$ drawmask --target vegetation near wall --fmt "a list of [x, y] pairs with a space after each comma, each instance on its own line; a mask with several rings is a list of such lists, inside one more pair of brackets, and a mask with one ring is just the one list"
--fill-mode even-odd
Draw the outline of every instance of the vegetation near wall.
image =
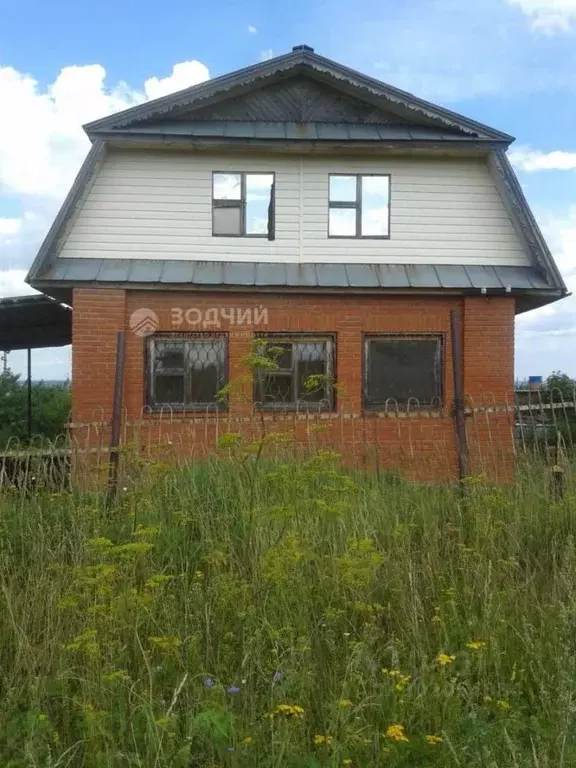
[[[66, 432], [71, 403], [70, 388], [68, 383], [56, 384], [45, 384], [41, 382], [32, 382], [32, 435], [40, 435], [53, 441], [58, 435]], [[0, 449], [4, 448], [10, 438], [17, 438], [21, 441], [26, 439], [28, 435], [27, 410], [27, 387], [17, 374], [7, 371], [0, 374]]]
[[555, 767], [576, 765], [574, 690], [576, 685], [576, 505], [572, 468], [568, 467], [564, 500], [552, 501], [540, 467], [520, 472], [516, 486], [496, 489], [478, 477], [468, 481], [465, 501], [449, 489], [422, 487], [393, 477], [343, 472], [336, 456], [322, 452], [301, 460], [268, 460], [261, 444], [242, 445], [234, 434], [222, 438], [222, 457], [173, 469], [156, 462], [130, 462], [118, 504], [109, 510], [100, 494], [4, 491], [0, 498], [0, 765], [12, 768], [32, 766], [184, 768], [311, 768], [345, 766], [512, 766]]

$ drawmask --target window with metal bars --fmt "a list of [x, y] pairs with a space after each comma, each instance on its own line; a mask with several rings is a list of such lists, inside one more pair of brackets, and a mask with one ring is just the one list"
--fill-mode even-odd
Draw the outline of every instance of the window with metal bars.
[[275, 240], [275, 173], [221, 172], [213, 172], [213, 191], [212, 216], [213, 236], [238, 237], [261, 237]]
[[275, 410], [305, 409], [330, 410], [334, 409], [335, 345], [333, 336], [271, 334], [257, 337], [257, 351], [263, 359], [263, 365], [255, 370], [254, 391], [254, 402], [256, 408]]
[[376, 174], [329, 174], [329, 220], [328, 233], [331, 238], [376, 238], [386, 239], [390, 237], [390, 175]]
[[223, 410], [226, 406], [217, 396], [227, 382], [227, 371], [228, 355], [226, 334], [190, 334], [174, 333], [149, 337], [147, 344], [146, 369], [147, 389], [147, 404], [154, 409], [169, 407], [174, 410]]
[[398, 406], [403, 408], [432, 407], [441, 408], [443, 396], [443, 340], [441, 335], [427, 334], [415, 335], [388, 335], [366, 336], [364, 342], [364, 408], [377, 410], [387, 408], [392, 409]]

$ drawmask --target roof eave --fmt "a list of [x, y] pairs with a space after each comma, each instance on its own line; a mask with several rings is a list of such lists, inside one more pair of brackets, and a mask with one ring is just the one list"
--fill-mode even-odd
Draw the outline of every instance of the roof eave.
[[94, 142], [77, 175], [72, 186], [50, 228], [25, 278], [26, 283], [39, 290], [37, 279], [50, 265], [56, 256], [56, 245], [64, 233], [73, 213], [75, 206], [79, 203], [105, 154], [105, 144], [100, 138]]
[[485, 139], [468, 138], [430, 139], [384, 139], [376, 140], [342, 139], [335, 140], [325, 139], [280, 139], [224, 136], [185, 136], [180, 134], [123, 132], [118, 130], [108, 130], [99, 134], [98, 139], [110, 143], [134, 146], [139, 144], [146, 145], [150, 144], [180, 147], [198, 147], [204, 149], [237, 148], [254, 147], [276, 151], [283, 148], [297, 148], [303, 151], [318, 148], [329, 150], [343, 147], [374, 150], [391, 148], [422, 149], [479, 149], [487, 151], [507, 148], [507, 142]]
[[520, 185], [517, 177], [504, 150], [500, 148], [490, 153], [489, 164], [498, 188], [517, 232], [520, 236], [534, 264], [538, 265], [544, 275], [551, 289], [559, 291], [562, 297], [568, 295], [568, 290]]

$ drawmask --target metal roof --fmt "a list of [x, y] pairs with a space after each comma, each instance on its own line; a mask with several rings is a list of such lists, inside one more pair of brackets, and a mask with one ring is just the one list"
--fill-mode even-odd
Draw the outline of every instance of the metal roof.
[[0, 350], [5, 351], [62, 346], [72, 343], [72, 310], [45, 295], [29, 295], [31, 296], [0, 298]]
[[370, 123], [365, 124], [312, 122], [300, 123], [290, 122], [242, 121], [174, 121], [157, 122], [126, 128], [123, 133], [145, 136], [149, 134], [167, 136], [239, 138], [277, 140], [340, 141], [450, 141], [459, 140], [471, 143], [476, 142], [478, 138], [427, 126], [389, 125]]
[[529, 267], [445, 265], [420, 265], [364, 264], [241, 262], [127, 259], [98, 259], [77, 257], [58, 260], [46, 276], [47, 284], [72, 287], [77, 284], [124, 285], [131, 288], [155, 289], [185, 287], [199, 290], [206, 289], [300, 290], [395, 291], [406, 290], [476, 292], [486, 289], [487, 294], [511, 292], [516, 294], [537, 292], [538, 296], [527, 302], [526, 308], [544, 304], [559, 298], [560, 292], [551, 288], [538, 269]]
[[[242, 152], [247, 144], [277, 151], [281, 140], [287, 142], [288, 149], [300, 151], [340, 150], [342, 143], [373, 153], [396, 147], [433, 147], [442, 151], [448, 146], [470, 150], [478, 144], [486, 151], [490, 170], [515, 228], [534, 267], [533, 274], [543, 276], [541, 287], [525, 286], [525, 290], [540, 290], [557, 297], [567, 295], [567, 289], [528, 205], [503, 149], [514, 139], [509, 135], [427, 102], [316, 54], [308, 46], [298, 46], [290, 53], [211, 80], [180, 92], [129, 109], [84, 126], [94, 143], [28, 274], [30, 284], [53, 295], [60, 295], [56, 283], [63, 281], [140, 282], [135, 261], [105, 262], [94, 260], [65, 260], [73, 263], [60, 263], [58, 256], [70, 221], [83, 200], [105, 156], [110, 141], [151, 144], [160, 143], [233, 148]], [[227, 121], [178, 119], [196, 110], [201, 118], [205, 108], [242, 97], [267, 85], [303, 76], [312, 79], [355, 99], [361, 100], [405, 118], [405, 124], [358, 123], [334, 122], [275, 123], [264, 120], [233, 120]], [[182, 269], [196, 270], [201, 275], [203, 262], [193, 262], [184, 266], [165, 267], [177, 272]], [[158, 264], [138, 259], [145, 276], [150, 271], [158, 272]], [[339, 270], [340, 265], [317, 265], [321, 269], [318, 286], [322, 286], [326, 269]], [[426, 280], [421, 266], [414, 273], [414, 288]], [[362, 280], [373, 280], [360, 264]], [[269, 265], [290, 271], [293, 265]], [[157, 282], [165, 285], [163, 268]], [[301, 265], [302, 274], [310, 270], [310, 265]], [[75, 269], [81, 277], [70, 277]], [[543, 296], [541, 303], [553, 300]]]
[[212, 101], [224, 98], [232, 98], [246, 89], [258, 88], [274, 79], [304, 74], [327, 83], [337, 89], [374, 102], [379, 101], [386, 106], [411, 117], [413, 121], [421, 120], [427, 124], [446, 129], [456, 130], [492, 141], [499, 141], [509, 144], [515, 139], [510, 135], [424, 100], [317, 54], [309, 47], [296, 46], [290, 53], [244, 68], [170, 95], [143, 104], [87, 124], [84, 128], [91, 138], [110, 131], [119, 131], [142, 122], [170, 117], [185, 109], [200, 109]]

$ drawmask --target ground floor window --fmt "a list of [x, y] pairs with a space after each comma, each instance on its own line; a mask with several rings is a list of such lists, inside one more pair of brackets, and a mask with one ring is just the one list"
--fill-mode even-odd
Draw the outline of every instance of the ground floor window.
[[146, 361], [147, 405], [154, 409], [169, 407], [175, 410], [214, 410], [226, 407], [217, 395], [227, 383], [227, 362], [228, 358], [227, 339], [226, 334], [189, 334], [174, 333], [152, 336], [148, 339]]
[[378, 409], [400, 407], [416, 408], [420, 406], [433, 407], [441, 407], [443, 394], [443, 372], [442, 335], [382, 335], [366, 336], [364, 344], [364, 374], [363, 391], [364, 407], [368, 409]]
[[334, 407], [335, 346], [333, 336], [270, 334], [257, 337], [256, 352], [262, 364], [256, 366], [254, 381], [254, 402], [256, 407], [267, 409], [287, 409], [308, 408], [330, 410]]

